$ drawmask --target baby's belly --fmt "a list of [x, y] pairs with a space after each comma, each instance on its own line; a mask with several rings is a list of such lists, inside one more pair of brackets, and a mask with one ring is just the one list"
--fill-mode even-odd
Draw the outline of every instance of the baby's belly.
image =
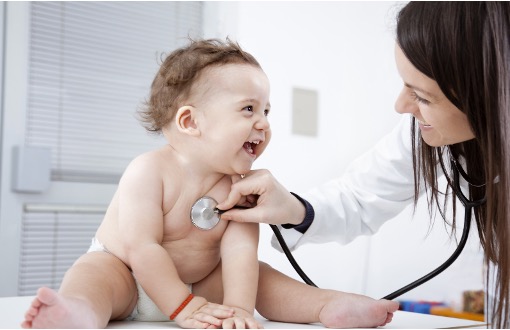
[[170, 252], [170, 255], [179, 274], [179, 276], [184, 283], [191, 284], [199, 282], [213, 272], [220, 262], [220, 256], [219, 249], [212, 249], [205, 251], [203, 250]]

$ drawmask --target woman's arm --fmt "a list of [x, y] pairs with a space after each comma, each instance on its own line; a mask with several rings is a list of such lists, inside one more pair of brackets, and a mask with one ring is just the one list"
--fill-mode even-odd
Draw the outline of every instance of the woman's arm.
[[394, 129], [370, 150], [351, 163], [344, 175], [312, 190], [302, 196], [313, 206], [315, 213], [314, 220], [306, 232], [298, 238], [294, 248], [309, 242], [321, 243], [334, 241], [344, 245], [361, 235], [373, 235], [387, 221], [393, 218], [414, 201], [414, 176], [410, 132], [409, 117], [405, 116]]

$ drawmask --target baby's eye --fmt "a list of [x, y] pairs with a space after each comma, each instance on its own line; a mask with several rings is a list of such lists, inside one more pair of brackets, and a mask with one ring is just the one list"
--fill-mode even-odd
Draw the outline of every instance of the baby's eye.
[[267, 109], [265, 110], [264, 111], [264, 115], [267, 117], [269, 115], [270, 111], [271, 110]]
[[243, 108], [243, 110], [247, 110], [248, 111], [253, 112], [254, 108], [253, 110], [253, 106], [247, 106]]

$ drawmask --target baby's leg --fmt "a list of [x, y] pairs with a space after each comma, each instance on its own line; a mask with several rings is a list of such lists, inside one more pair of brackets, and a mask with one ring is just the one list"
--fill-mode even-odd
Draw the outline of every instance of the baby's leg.
[[25, 315], [25, 319], [22, 324], [22, 328], [104, 328], [111, 319], [121, 319], [127, 317], [136, 305], [137, 297], [137, 289], [132, 275], [126, 265], [117, 258], [107, 252], [91, 252], [80, 257], [65, 275], [58, 293], [48, 288], [42, 288], [38, 290], [37, 295]]
[[257, 301], [257, 309], [261, 315], [270, 320], [297, 323], [310, 323], [321, 322], [324, 326], [334, 328], [353, 328], [382, 326], [391, 321], [393, 314], [398, 308], [398, 303], [385, 300], [375, 300], [365, 296], [340, 292], [339, 291], [318, 289], [295, 280], [275, 270], [266, 264], [260, 262], [260, 271]]

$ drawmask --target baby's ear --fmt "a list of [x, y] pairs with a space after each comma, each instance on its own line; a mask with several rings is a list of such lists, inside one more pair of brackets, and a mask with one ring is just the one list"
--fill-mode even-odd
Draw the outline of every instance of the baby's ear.
[[200, 132], [196, 123], [196, 113], [197, 109], [192, 106], [181, 106], [177, 111], [175, 119], [176, 125], [180, 132], [194, 136], [200, 135]]

